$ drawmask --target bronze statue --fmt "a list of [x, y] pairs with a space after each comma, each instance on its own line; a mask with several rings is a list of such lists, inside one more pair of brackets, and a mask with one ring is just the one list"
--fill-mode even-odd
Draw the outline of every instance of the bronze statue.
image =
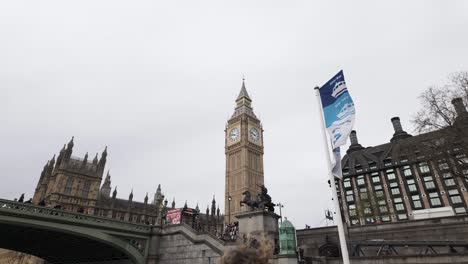
[[253, 200], [251, 196], [251, 193], [248, 191], [243, 192], [244, 197], [242, 201], [240, 201], [240, 206], [243, 206], [244, 203], [252, 209], [255, 209], [266, 210], [270, 212], [274, 212], [274, 203], [272, 203], [272, 201], [271, 197], [268, 193], [268, 189], [263, 185], [258, 185], [261, 189], [261, 193], [257, 195], [259, 196], [257, 200]]

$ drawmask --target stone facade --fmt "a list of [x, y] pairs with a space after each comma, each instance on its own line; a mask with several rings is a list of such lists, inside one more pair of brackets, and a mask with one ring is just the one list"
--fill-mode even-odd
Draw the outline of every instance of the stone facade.
[[107, 146], [98, 160], [98, 153], [92, 161], [88, 160], [88, 153], [84, 158], [80, 158], [72, 156], [74, 141], [73, 137], [70, 142], [62, 148], [55, 163], [55, 156], [46, 164], [42, 172], [33, 197], [32, 202], [35, 204], [71, 211], [97, 215], [125, 221], [140, 223], [155, 224], [158, 220], [161, 221], [160, 217], [163, 207], [168, 204], [163, 201], [164, 197], [159, 186], [155, 194], [155, 200], [151, 203], [149, 203], [147, 194], [143, 202], [133, 201], [133, 190], [130, 194], [128, 200], [117, 198], [117, 188], [115, 188], [111, 197], [111, 174], [108, 172], [101, 188], [100, 188], [107, 157]]
[[226, 165], [225, 188], [225, 223], [236, 221], [236, 216], [249, 209], [245, 206], [240, 206], [240, 202], [244, 196], [243, 194], [246, 190], [250, 192], [252, 199], [256, 199], [261, 190], [259, 186], [264, 184], [263, 157], [263, 130], [261, 122], [255, 115], [251, 106], [251, 100], [246, 90], [244, 81], [240, 93], [237, 98], [235, 111], [231, 118], [228, 120], [225, 131], [225, 145]]
[[5, 264], [45, 264], [45, 261], [41, 259], [34, 256], [19, 252], [2, 249], [0, 249], [0, 263]]

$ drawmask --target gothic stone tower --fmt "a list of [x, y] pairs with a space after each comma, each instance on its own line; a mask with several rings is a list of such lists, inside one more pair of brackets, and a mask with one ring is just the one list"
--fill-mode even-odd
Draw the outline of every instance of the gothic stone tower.
[[264, 185], [263, 156], [263, 131], [261, 123], [254, 113], [251, 104], [251, 100], [246, 90], [244, 80], [240, 93], [236, 100], [236, 107], [234, 113], [227, 123], [225, 134], [226, 175], [225, 180], [225, 223], [237, 221], [235, 216], [249, 209], [245, 206], [240, 207], [240, 202], [243, 198], [243, 192], [250, 191], [252, 199], [257, 199], [257, 195], [261, 192], [259, 185]]
[[92, 161], [88, 161], [88, 154], [82, 159], [72, 156], [72, 152], [74, 144], [73, 139], [61, 151], [55, 163], [55, 156], [45, 166], [37, 186], [33, 199], [33, 203], [38, 204], [42, 203], [48, 206], [53, 207], [59, 206], [63, 209], [73, 211], [84, 211], [82, 212], [93, 214], [99, 193], [99, 189], [103, 174], [107, 155], [107, 147], [103, 152], [99, 160], [97, 153]]

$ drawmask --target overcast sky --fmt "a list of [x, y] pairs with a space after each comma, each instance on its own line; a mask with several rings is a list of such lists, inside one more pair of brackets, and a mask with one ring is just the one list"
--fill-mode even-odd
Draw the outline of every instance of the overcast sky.
[[234, 101], [240, 91], [243, 73], [255, 112], [263, 122], [265, 151], [264, 159], [265, 181], [274, 201], [284, 203], [283, 213], [299, 228], [323, 224], [324, 210], [332, 207], [314, 86], [322, 85], [342, 68], [357, 111], [355, 127], [361, 144], [371, 146], [388, 142], [393, 133], [390, 117], [400, 116], [405, 130], [413, 132], [409, 119], [419, 106], [417, 95], [431, 84], [443, 84], [450, 72], [468, 70], [468, 3], [464, 1], [275, 1], [1, 1], [0, 6], [0, 168], [1, 175], [0, 198], [13, 199], [25, 191], [27, 198], [32, 196], [43, 166], [71, 137], [75, 136], [74, 155], [83, 156], [87, 151], [91, 157], [108, 146], [108, 167], [112, 176], [112, 187], [118, 186], [118, 197], [127, 198], [133, 187], [135, 199], [142, 201], [147, 191], [152, 197], [159, 183], [170, 202], [174, 197], [180, 207], [187, 199], [189, 207], [199, 204], [203, 211], [214, 195], [223, 208], [225, 168], [224, 143], [225, 123], [234, 110]]

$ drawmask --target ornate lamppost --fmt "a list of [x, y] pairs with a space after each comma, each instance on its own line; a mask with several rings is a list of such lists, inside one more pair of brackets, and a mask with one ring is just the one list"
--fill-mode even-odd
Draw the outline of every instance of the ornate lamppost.
[[228, 224], [229, 224], [231, 223], [230, 218], [231, 217], [230, 204], [232, 200], [232, 198], [229, 194], [228, 197], [228, 214], [229, 212], [228, 217]]

